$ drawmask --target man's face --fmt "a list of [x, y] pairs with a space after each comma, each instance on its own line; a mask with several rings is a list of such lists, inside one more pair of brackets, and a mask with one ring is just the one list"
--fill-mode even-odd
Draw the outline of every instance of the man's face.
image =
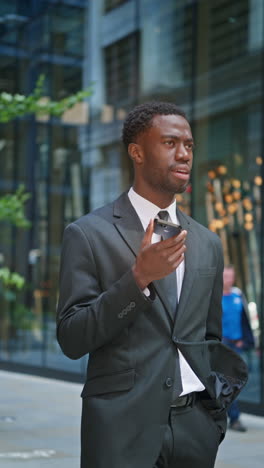
[[233, 268], [224, 268], [223, 275], [223, 280], [224, 288], [229, 289], [227, 288], [231, 288], [234, 284], [235, 280], [235, 272]]
[[170, 194], [181, 193], [185, 191], [189, 181], [193, 158], [193, 138], [189, 124], [185, 118], [179, 115], [156, 115], [152, 121], [152, 127], [138, 136], [137, 142], [141, 147], [143, 156], [143, 160], [139, 170], [140, 178], [145, 190], [151, 192], [164, 192]]

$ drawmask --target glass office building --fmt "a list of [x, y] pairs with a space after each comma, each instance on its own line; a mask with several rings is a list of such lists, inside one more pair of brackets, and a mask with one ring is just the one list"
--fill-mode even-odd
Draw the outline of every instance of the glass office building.
[[83, 380], [87, 360], [71, 361], [62, 355], [55, 338], [55, 315], [58, 292], [58, 269], [62, 234], [65, 225], [83, 214], [113, 199], [132, 183], [132, 166], [120, 142], [122, 123], [127, 111], [137, 103], [157, 99], [175, 102], [185, 110], [191, 123], [196, 144], [192, 180], [186, 194], [177, 197], [180, 207], [219, 235], [223, 245], [225, 262], [235, 264], [238, 285], [246, 293], [249, 303], [250, 318], [255, 337], [255, 349], [244, 353], [250, 370], [249, 382], [241, 396], [244, 409], [264, 415], [263, 339], [261, 334], [264, 309], [263, 279], [264, 275], [263, 169], [264, 123], [264, 2], [260, 0], [109, 0], [0, 1], [0, 89], [12, 93], [29, 93], [40, 73], [45, 75], [45, 93], [52, 98], [59, 99], [93, 83], [93, 93], [87, 104], [79, 105], [63, 115], [63, 119], [43, 119], [27, 116], [0, 126], [0, 196], [13, 191], [21, 182], [32, 195], [27, 204], [27, 215], [32, 224], [30, 229], [24, 230], [1, 223], [1, 261], [26, 277], [26, 286], [13, 302], [2, 293], [0, 315], [0, 364], [2, 368], [14, 368]]

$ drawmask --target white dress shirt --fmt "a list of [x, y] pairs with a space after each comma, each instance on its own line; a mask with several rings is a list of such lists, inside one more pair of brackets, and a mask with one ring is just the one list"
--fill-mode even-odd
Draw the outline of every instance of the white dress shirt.
[[[160, 208], [138, 194], [131, 187], [128, 193], [129, 199], [137, 214], [145, 231], [151, 219], [157, 217], [158, 212], [166, 210], [169, 214], [170, 221], [176, 224], [179, 224], [176, 213], [176, 199], [172, 204], [165, 208]], [[192, 392], [196, 392], [204, 390], [204, 386], [193, 371], [180, 351], [179, 352], [179, 360], [182, 384], [183, 392], [182, 390], [181, 396]], [[176, 269], [175, 281], [177, 281], [178, 302], [180, 297], [183, 280], [185, 269], [185, 262], [183, 261]], [[152, 243], [160, 241], [161, 237], [154, 233], [152, 237]]]

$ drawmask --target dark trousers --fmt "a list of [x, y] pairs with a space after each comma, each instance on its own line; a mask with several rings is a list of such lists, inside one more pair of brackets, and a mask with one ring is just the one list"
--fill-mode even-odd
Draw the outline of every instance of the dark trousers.
[[169, 419], [164, 435], [163, 445], [159, 456], [154, 468], [213, 468], [214, 466], [220, 440], [221, 434], [220, 430], [206, 409], [202, 405], [198, 399], [192, 406], [180, 408], [172, 408], [170, 412]]

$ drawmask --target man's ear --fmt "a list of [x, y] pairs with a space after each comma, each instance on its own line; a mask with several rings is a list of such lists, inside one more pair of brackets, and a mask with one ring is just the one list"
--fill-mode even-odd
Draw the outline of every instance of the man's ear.
[[128, 153], [130, 157], [135, 164], [142, 164], [144, 156], [143, 153], [143, 151], [140, 145], [136, 143], [130, 143], [128, 147]]

